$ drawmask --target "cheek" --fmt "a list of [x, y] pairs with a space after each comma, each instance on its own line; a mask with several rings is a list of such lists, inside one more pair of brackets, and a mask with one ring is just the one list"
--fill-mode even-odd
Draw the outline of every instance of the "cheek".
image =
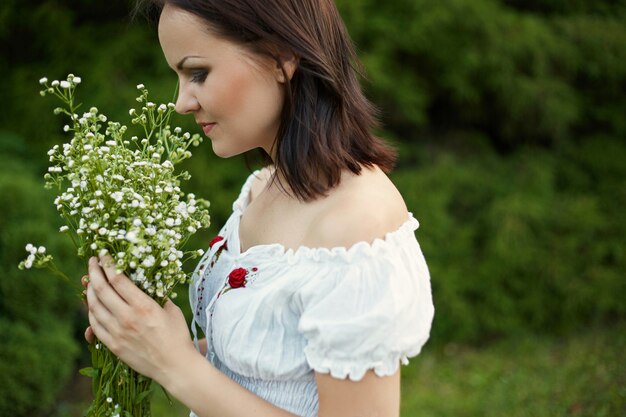
[[247, 100], [246, 96], [251, 86], [249, 81], [245, 75], [239, 72], [232, 72], [223, 74], [219, 77], [215, 77], [211, 85], [207, 86], [208, 96], [208, 106], [211, 111], [216, 117], [221, 118], [226, 122], [234, 117], [237, 117], [245, 109]]
[[262, 129], [266, 129], [275, 123], [279, 115], [282, 105], [282, 91], [274, 80], [252, 68], [242, 68], [238, 70], [231, 67], [232, 70], [226, 72], [215, 78], [215, 83], [209, 88], [212, 90], [210, 107], [217, 118], [222, 117], [225, 122], [232, 120]]

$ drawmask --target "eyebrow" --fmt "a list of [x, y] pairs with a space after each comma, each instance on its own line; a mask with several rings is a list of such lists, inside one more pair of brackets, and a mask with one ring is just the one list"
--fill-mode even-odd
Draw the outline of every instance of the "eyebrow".
[[187, 56], [181, 59], [176, 66], [176, 67], [178, 70], [182, 70], [183, 68], [183, 66], [186, 60], [190, 58], [201, 58], [201, 56], [191, 55], [192, 56]]

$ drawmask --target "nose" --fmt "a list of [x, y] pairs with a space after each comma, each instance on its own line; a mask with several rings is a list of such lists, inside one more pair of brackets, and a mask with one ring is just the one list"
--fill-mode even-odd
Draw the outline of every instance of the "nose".
[[198, 101], [194, 94], [187, 88], [181, 85], [175, 105], [175, 109], [177, 113], [182, 114], [186, 114], [191, 113], [198, 110], [200, 106]]

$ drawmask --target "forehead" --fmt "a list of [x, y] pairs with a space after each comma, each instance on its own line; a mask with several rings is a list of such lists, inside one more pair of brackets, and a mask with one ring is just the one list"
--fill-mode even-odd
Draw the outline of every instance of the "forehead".
[[210, 23], [191, 13], [166, 3], [160, 16], [158, 30], [159, 40], [166, 60], [171, 68], [176, 69], [178, 63], [185, 57], [194, 57], [199, 58], [206, 64], [215, 65], [218, 61], [227, 64], [237, 64], [244, 63], [263, 70], [271, 69], [274, 62], [271, 58], [255, 52], [251, 48], [223, 38], [215, 34], [210, 27]]
[[222, 52], [226, 49], [236, 49], [238, 45], [220, 38], [210, 32], [208, 23], [193, 14], [173, 6], [166, 4], [160, 16], [158, 28], [158, 35], [161, 46], [170, 66], [175, 65], [182, 56], [191, 55], [204, 55], [208, 52]]
[[194, 40], [205, 42], [212, 37], [206, 28], [206, 24], [198, 17], [188, 12], [170, 5], [166, 4], [161, 13], [158, 26], [158, 34], [161, 44], [167, 44], [184, 41], [188, 43]]

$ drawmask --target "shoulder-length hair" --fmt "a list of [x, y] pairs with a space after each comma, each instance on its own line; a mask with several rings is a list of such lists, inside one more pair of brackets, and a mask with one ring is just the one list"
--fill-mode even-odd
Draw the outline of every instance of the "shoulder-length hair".
[[[340, 182], [342, 171], [347, 169], [359, 175], [362, 166], [370, 167], [376, 165], [386, 172], [391, 171], [396, 159], [396, 151], [372, 132], [379, 124], [376, 109], [363, 93], [359, 80], [364, 72], [346, 28], [333, 0], [138, 0], [137, 9], [155, 18], [166, 2], [205, 20], [210, 31], [216, 35], [247, 47], [252, 52], [271, 57], [282, 67], [280, 54], [286, 52], [298, 58], [298, 66], [290, 81], [284, 83], [285, 99], [275, 145], [273, 163], [276, 171], [288, 184], [287, 190], [302, 201], [310, 201], [324, 195]], [[265, 153], [267, 163], [272, 160]], [[283, 67], [285, 79], [289, 79]]]

